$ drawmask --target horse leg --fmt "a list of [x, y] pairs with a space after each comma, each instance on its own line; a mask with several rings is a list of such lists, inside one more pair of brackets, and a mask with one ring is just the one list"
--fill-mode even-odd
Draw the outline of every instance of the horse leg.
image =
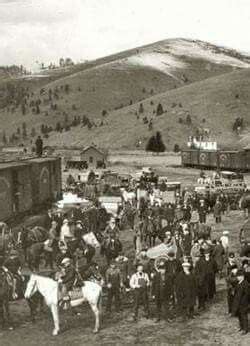
[[59, 325], [59, 313], [57, 304], [51, 304], [50, 309], [52, 314], [54, 325], [53, 333], [52, 334], [53, 336], [57, 336], [60, 330]]
[[9, 302], [8, 298], [6, 299], [4, 299], [4, 304], [3, 302], [5, 313], [7, 324], [10, 330], [14, 329], [13, 328], [10, 316], [9, 306]]
[[31, 322], [34, 323], [35, 323], [36, 306], [34, 299], [27, 299], [27, 302], [30, 310], [30, 314]]
[[90, 306], [95, 316], [95, 327], [93, 331], [95, 333], [97, 333], [99, 331], [100, 325], [100, 318], [99, 314], [100, 314], [98, 307], [98, 303], [96, 304], [90, 303]]

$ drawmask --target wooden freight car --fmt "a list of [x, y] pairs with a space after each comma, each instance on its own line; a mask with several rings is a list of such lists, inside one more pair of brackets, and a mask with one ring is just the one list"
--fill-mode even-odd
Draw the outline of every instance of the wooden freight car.
[[13, 217], [33, 210], [33, 209], [43, 205], [48, 202], [59, 200], [61, 193], [61, 162], [60, 158], [34, 158], [32, 159], [14, 162], [6, 162], [0, 163], [0, 221], [5, 221]]
[[194, 167], [204, 169], [218, 169], [225, 170], [242, 171], [242, 172], [250, 170], [250, 150], [232, 151], [214, 151], [194, 149], [190, 149], [182, 151], [182, 165], [186, 167]]

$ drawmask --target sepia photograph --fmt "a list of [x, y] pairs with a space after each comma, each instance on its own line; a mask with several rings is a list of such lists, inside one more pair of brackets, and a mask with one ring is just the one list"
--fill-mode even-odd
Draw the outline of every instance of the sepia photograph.
[[128, 345], [157, 346], [250, 345], [249, 321], [250, 303], [250, 0], [0, 0], [0, 346], [119, 346]]

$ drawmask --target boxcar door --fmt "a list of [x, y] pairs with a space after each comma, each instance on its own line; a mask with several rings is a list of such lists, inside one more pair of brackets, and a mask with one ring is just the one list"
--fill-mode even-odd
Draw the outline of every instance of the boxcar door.
[[50, 199], [51, 198], [50, 189], [50, 176], [49, 171], [46, 166], [42, 168], [39, 179], [39, 183], [40, 201], [43, 202], [44, 202]]

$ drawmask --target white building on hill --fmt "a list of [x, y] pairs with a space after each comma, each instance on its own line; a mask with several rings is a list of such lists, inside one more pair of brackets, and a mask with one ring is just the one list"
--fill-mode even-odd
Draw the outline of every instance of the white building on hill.
[[208, 150], [212, 150], [216, 151], [217, 149], [217, 142], [213, 141], [206, 141], [198, 139], [194, 137], [189, 137], [189, 139], [187, 145], [190, 149], [195, 149]]

